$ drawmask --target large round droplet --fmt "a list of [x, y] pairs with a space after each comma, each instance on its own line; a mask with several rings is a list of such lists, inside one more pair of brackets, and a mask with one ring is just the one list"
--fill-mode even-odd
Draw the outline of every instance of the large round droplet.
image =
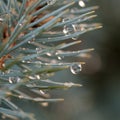
[[9, 77], [9, 82], [10, 84], [14, 84], [20, 82], [21, 78], [20, 80], [20, 77]]
[[73, 74], [77, 74], [80, 73], [81, 69], [82, 71], [82, 67], [81, 64], [72, 64], [74, 65], [70, 66], [70, 70]]

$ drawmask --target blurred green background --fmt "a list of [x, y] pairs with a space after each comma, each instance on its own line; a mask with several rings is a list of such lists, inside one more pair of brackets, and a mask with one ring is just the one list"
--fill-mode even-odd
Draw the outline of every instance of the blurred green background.
[[95, 50], [92, 54], [92, 58], [83, 60], [87, 63], [83, 66], [83, 70], [80, 74], [76, 75], [73, 75], [69, 70], [58, 73], [56, 75], [53, 79], [57, 81], [72, 81], [76, 83], [79, 83], [83, 85], [83, 87], [77, 88], [72, 88], [69, 90], [58, 90], [52, 91], [50, 92], [52, 97], [61, 97], [65, 98], [65, 101], [63, 102], [54, 103], [50, 103], [48, 107], [42, 107], [37, 105], [37, 104], [26, 102], [24, 106], [23, 102], [18, 104], [24, 108], [27, 112], [32, 112], [36, 114], [36, 116], [37, 120], [120, 120], [120, 62], [120, 35], [120, 0], [96, 0], [92, 1], [92, 0], [88, 3], [91, 5], [98, 5], [101, 7], [97, 11], [98, 16], [97, 21], [102, 23], [103, 24], [103, 28], [99, 30], [94, 31], [87, 33], [84, 35], [80, 36], [80, 39], [84, 42], [78, 46], [76, 46], [80, 49], [85, 48], [90, 48], [94, 46]]

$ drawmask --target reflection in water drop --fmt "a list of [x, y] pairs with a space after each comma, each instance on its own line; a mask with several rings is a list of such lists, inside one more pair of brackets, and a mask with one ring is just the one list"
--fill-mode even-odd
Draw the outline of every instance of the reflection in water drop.
[[14, 84], [20, 82], [21, 78], [20, 80], [20, 77], [9, 77], [9, 82], [10, 84]]
[[81, 73], [79, 72], [83, 69], [82, 68], [81, 64], [74, 64], [70, 67], [70, 71], [74, 74], [76, 74]]

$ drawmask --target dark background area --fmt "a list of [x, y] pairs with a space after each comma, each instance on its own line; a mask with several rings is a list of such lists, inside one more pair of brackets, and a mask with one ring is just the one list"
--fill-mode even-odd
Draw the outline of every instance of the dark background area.
[[[36, 104], [34, 104], [26, 103], [26, 107], [25, 108], [23, 104], [23, 108], [27, 110], [26, 111], [35, 113], [37, 117], [36, 116], [37, 120], [120, 120], [120, 65], [120, 10], [120, 0], [96, 0], [92, 1], [92, 0], [88, 3], [91, 5], [97, 5], [101, 7], [97, 11], [98, 16], [97, 20], [103, 24], [103, 28], [99, 30], [93, 31], [79, 37], [83, 41], [81, 45], [76, 47], [80, 48], [91, 48], [91, 47], [95, 48], [95, 51], [90, 54], [92, 54], [92, 58], [83, 60], [87, 63], [83, 65], [83, 69], [81, 73], [77, 75], [71, 75], [73, 74], [69, 71], [63, 71], [59, 73], [58, 72], [54, 78], [53, 77], [54, 80], [63, 81], [71, 81], [73, 82], [82, 84], [83, 86], [79, 88], [72, 88], [69, 90], [59, 90], [51, 91], [52, 97], [61, 97], [65, 98], [65, 101], [63, 102], [54, 103], [50, 103], [48, 107], [41, 107]], [[21, 107], [23, 103], [20, 103]]]
[[93, 31], [86, 34], [80, 37], [82, 40], [82, 47], [85, 48], [93, 47], [96, 49], [95, 50], [91, 59], [85, 60], [87, 64], [83, 66], [83, 70], [80, 74], [76, 76], [71, 74], [69, 71], [63, 72], [58, 74], [55, 79], [58, 79], [59, 74], [65, 77], [59, 79], [65, 79], [69, 81], [72, 81], [83, 84], [83, 87], [79, 88], [73, 88], [70, 90], [66, 91], [62, 91], [62, 93], [56, 92], [60, 96], [65, 96], [65, 101], [62, 103], [52, 104], [49, 109], [48, 113], [52, 116], [51, 120], [119, 120], [120, 118], [120, 0], [97, 0], [93, 1], [91, 0], [90, 4], [95, 5], [99, 5], [100, 7], [98, 11], [97, 10], [98, 17], [97, 21], [101, 22], [103, 24], [103, 28], [100, 30]]

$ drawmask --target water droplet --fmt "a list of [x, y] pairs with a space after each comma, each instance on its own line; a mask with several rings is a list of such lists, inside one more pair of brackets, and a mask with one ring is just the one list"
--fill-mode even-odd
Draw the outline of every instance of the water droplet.
[[28, 76], [29, 79], [33, 80], [37, 79], [33, 76]]
[[48, 106], [48, 102], [44, 102], [40, 104], [44, 107], [47, 107]]
[[57, 56], [58, 60], [62, 60], [62, 57], [58, 56], [58, 58]]
[[56, 50], [58, 51], [54, 54], [57, 55], [58, 60], [62, 60], [64, 57], [65, 56], [61, 56], [59, 55], [63, 53], [63, 51], [61, 50]]
[[22, 63], [25, 63], [27, 61], [23, 60], [22, 59]]
[[51, 52], [47, 52], [46, 55], [49, 56], [54, 56], [55, 55], [55, 51], [49, 51]]
[[37, 54], [41, 53], [42, 49], [40, 48], [36, 48], [36, 50]]
[[45, 54], [48, 56], [52, 56], [52, 53], [48, 52]]
[[28, 20], [23, 20], [20, 24], [19, 22], [19, 26], [21, 27], [25, 26], [24, 25], [27, 21]]
[[0, 22], [3, 22], [5, 20], [2, 18], [0, 18]]
[[42, 90], [40, 90], [40, 93], [43, 95], [46, 93]]
[[80, 73], [81, 69], [82, 71], [82, 67], [81, 64], [72, 64], [74, 65], [70, 66], [70, 70], [73, 74], [77, 74]]
[[84, 1], [82, 0], [80, 0], [78, 3], [80, 7], [85, 7], [86, 5]]
[[39, 80], [40, 79], [40, 75], [34, 75], [32, 76], [28, 76], [29, 79], [34, 80]]
[[9, 77], [9, 82], [10, 84], [14, 84], [20, 82], [21, 78], [20, 80], [20, 77]]
[[31, 63], [33, 62], [29, 60], [27, 61], [25, 62], [27, 63]]
[[20, 23], [19, 26], [22, 27], [23, 25], [24, 24]]
[[35, 40], [35, 35], [33, 35], [32, 38], [32, 40], [30, 40], [29, 39], [28, 44], [33, 44]]
[[46, 1], [48, 5], [52, 5], [57, 1], [55, 0], [46, 0]]
[[40, 80], [40, 75], [35, 75], [36, 79], [39, 80]]
[[[63, 29], [63, 33], [66, 35], [74, 34], [76, 32], [81, 31], [80, 26], [77, 24], [67, 24], [69, 25], [65, 25]], [[71, 39], [75, 40], [79, 37], [74, 37]]]

